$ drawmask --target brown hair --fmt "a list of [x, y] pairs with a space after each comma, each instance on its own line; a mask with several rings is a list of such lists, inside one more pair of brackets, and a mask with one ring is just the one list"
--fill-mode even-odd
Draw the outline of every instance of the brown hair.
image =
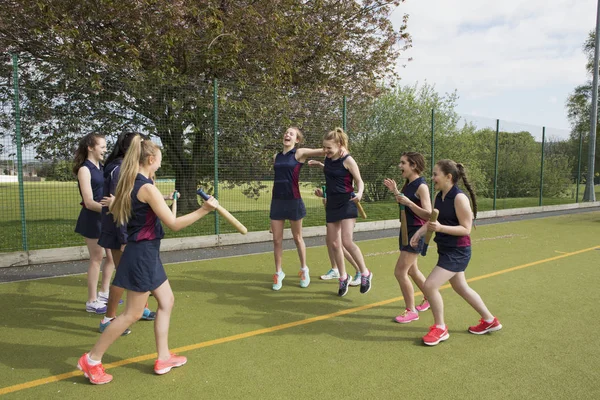
[[[417, 174], [421, 175], [421, 174], [425, 169], [425, 162], [424, 158], [422, 154], [417, 152], [404, 152], [400, 155], [405, 157], [410, 165], [414, 167]], [[402, 189], [404, 189], [408, 183], [409, 183], [407, 178]]]
[[98, 133], [89, 133], [82, 138], [79, 142], [75, 153], [72, 170], [75, 175], [77, 175], [79, 170], [85, 161], [88, 157], [88, 148], [93, 147], [97, 145], [97, 140], [106, 136]]
[[300, 129], [299, 128], [294, 126], [290, 126], [288, 129], [292, 129], [296, 131], [298, 140], [298, 144], [302, 144], [304, 141], [304, 136]]
[[461, 177], [465, 187], [470, 194], [473, 212], [473, 218], [475, 219], [477, 215], [477, 204], [475, 194], [473, 189], [471, 185], [467, 179], [465, 169], [463, 164], [454, 162], [453, 160], [443, 159], [445, 160], [439, 160], [436, 164], [444, 174], [448, 175], [448, 174], [452, 175], [452, 181], [455, 185]]
[[343, 147], [347, 150], [349, 151], [348, 135], [347, 137], [347, 135], [342, 128], [338, 127], [323, 136], [323, 140], [331, 140], [338, 144], [339, 146]]
[[110, 210], [116, 223], [120, 225], [126, 225], [131, 215], [132, 201], [131, 196], [134, 186], [135, 180], [139, 170], [140, 165], [144, 165], [148, 163], [148, 157], [152, 155], [156, 155], [160, 149], [158, 145], [147, 139], [144, 140], [140, 135], [135, 135], [132, 140], [121, 165], [115, 198], [110, 208]]

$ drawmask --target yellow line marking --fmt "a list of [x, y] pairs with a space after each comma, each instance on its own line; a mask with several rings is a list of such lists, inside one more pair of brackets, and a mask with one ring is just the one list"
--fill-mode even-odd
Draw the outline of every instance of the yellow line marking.
[[[174, 353], [180, 353], [235, 341], [304, 325], [329, 319], [377, 307], [400, 301], [403, 297], [398, 297], [340, 311], [324, 315], [314, 317], [266, 328], [256, 330], [203, 342], [177, 348], [172, 350]], [[589, 248], [580, 250], [528, 263], [491, 273], [468, 279], [468, 283], [504, 274], [537, 265], [549, 262], [595, 250], [599, 250], [600, 246], [596, 246]], [[6, 394], [43, 385], [68, 379], [74, 377], [83, 375], [82, 371], [77, 370], [70, 372], [31, 381], [3, 388], [0, 389], [0, 395]], [[157, 357], [156, 353], [126, 359], [104, 365], [106, 370], [122, 366], [149, 360], [153, 359]], [[451, 284], [445, 284], [440, 289], [450, 288]], [[415, 295], [421, 295], [421, 292], [415, 292]]]

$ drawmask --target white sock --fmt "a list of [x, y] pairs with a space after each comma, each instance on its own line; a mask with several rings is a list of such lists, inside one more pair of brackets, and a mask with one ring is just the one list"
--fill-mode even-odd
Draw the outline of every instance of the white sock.
[[437, 328], [445, 330], [446, 328], [446, 326], [444, 325], [436, 325]]
[[492, 323], [494, 320], [494, 318], [491, 319], [487, 320], [489, 319], [485, 319], [483, 320], [487, 323]]
[[102, 321], [102, 324], [106, 324], [106, 323], [111, 321], [115, 318], [110, 318], [105, 316]]
[[87, 358], [88, 364], [92, 365], [92, 366], [96, 365], [101, 364], [101, 360], [99, 361], [92, 360], [89, 355], [88, 353]]
[[307, 271], [310, 269], [306, 266], [304, 267], [302, 267], [301, 270], [303, 271]]

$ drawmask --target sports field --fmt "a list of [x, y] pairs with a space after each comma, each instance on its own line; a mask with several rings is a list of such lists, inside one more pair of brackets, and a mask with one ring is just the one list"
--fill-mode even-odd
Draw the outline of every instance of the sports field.
[[[306, 249], [313, 279], [308, 289], [298, 287], [296, 251], [284, 252], [284, 269], [287, 275], [281, 292], [271, 291], [272, 253], [167, 265], [167, 270], [176, 298], [170, 333], [172, 350], [188, 357], [188, 364], [163, 376], [153, 375], [154, 347], [152, 323], [141, 321], [132, 327], [133, 334], [119, 339], [103, 358], [109, 373], [114, 374], [114, 382], [101, 386], [92, 386], [75, 367], [78, 357], [89, 350], [98, 337], [97, 329], [100, 317], [84, 312], [85, 275], [0, 284], [0, 297], [3, 310], [0, 325], [0, 393], [7, 398], [120, 399], [124, 398], [213, 399], [426, 399], [435, 398], [458, 399], [584, 399], [599, 398], [600, 347], [593, 336], [600, 328], [597, 310], [600, 299], [600, 211], [482, 226], [473, 231], [473, 257], [466, 276], [504, 326], [501, 331], [478, 337], [467, 332], [467, 327], [476, 323], [479, 316], [447, 286], [442, 289], [451, 339], [434, 347], [422, 346], [421, 339], [433, 321], [430, 310], [421, 314], [420, 320], [404, 326], [391, 321], [404, 306], [393, 271], [397, 255], [397, 237], [358, 242], [374, 275], [372, 291], [363, 296], [353, 287], [346, 297], [338, 298], [335, 283], [316, 279], [329, 268], [325, 246]], [[426, 275], [436, 262], [435, 245], [418, 262]]]

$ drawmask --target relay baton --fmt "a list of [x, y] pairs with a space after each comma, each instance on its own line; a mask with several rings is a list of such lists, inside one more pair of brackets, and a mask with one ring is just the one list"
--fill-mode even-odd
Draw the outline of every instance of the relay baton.
[[[433, 232], [428, 230], [425, 237], [425, 241], [423, 249], [421, 253], [422, 256], [425, 256], [427, 252], [428, 246], [430, 242]], [[432, 222], [438, 221], [437, 220], [439, 214], [439, 210], [435, 209], [433, 209], [431, 213], [429, 221]]]
[[[225, 209], [219, 205], [215, 210], [232, 225], [236, 228], [236, 230], [242, 234], [246, 234], [248, 232], [247, 228]], [[197, 193], [203, 200], [207, 200], [211, 197], [205, 193], [202, 189], [198, 189]]]
[[[365, 219], [367, 218], [367, 216], [359, 200], [357, 203], [356, 201], [356, 205], [359, 213], [362, 218]], [[355, 197], [355, 193], [353, 191], [351, 195], [353, 197]]]

